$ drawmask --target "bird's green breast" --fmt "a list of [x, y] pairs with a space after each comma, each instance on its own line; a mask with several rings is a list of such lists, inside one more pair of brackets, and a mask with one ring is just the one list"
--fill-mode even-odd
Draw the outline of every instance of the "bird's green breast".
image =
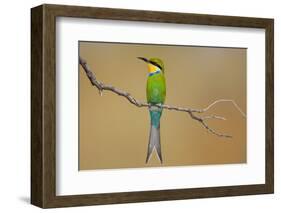
[[147, 81], [147, 86], [146, 90], [147, 96], [147, 101], [148, 103], [157, 104], [161, 103], [163, 104], [165, 102], [166, 92], [165, 75], [164, 77], [163, 73], [159, 73], [151, 76], [148, 76]]

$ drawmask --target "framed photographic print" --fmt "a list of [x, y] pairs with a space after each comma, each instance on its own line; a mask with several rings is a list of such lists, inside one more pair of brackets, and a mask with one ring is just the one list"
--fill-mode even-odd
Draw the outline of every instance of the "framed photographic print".
[[170, 200], [273, 193], [274, 189], [274, 84], [274, 19], [192, 14], [58, 5], [42, 5], [31, 9], [31, 97], [32, 126], [31, 139], [31, 203], [42, 208]]

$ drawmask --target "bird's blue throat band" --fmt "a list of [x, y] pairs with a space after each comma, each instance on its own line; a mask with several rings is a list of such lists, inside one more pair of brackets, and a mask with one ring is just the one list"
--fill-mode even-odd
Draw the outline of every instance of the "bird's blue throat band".
[[149, 77], [154, 75], [160, 73], [160, 70], [155, 71], [157, 72], [149, 73], [148, 75]]

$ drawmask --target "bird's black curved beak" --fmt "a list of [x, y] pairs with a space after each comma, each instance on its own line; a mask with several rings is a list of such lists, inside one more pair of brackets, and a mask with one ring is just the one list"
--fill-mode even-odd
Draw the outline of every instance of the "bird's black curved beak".
[[149, 60], [143, 57], [136, 57], [139, 59], [143, 61], [148, 63], [149, 61]]

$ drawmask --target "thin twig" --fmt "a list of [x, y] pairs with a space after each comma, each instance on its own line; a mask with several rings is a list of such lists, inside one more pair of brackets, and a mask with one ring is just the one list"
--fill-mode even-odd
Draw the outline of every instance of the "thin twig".
[[[206, 120], [212, 119], [227, 120], [223, 117], [215, 115], [211, 115], [203, 117], [201, 117], [195, 114], [196, 113], [202, 113], [206, 112], [215, 105], [222, 102], [231, 102], [241, 114], [244, 118], [247, 118], [245, 114], [237, 104], [235, 101], [227, 99], [220, 99], [215, 101], [206, 107], [202, 109], [197, 109], [182, 107], [171, 106], [166, 104], [157, 104], [152, 106], [157, 106], [157, 107], [169, 110], [185, 112], [188, 113], [191, 118], [197, 121], [205, 128], [210, 132], [215, 135], [222, 137], [231, 138], [232, 136], [231, 135], [223, 134], [217, 132], [206, 124]], [[85, 60], [80, 57], [79, 58], [79, 62], [80, 64], [83, 68], [92, 85], [96, 87], [99, 91], [99, 92], [101, 96], [103, 91], [110, 91], [120, 96], [122, 96], [128, 100], [129, 102], [138, 107], [149, 107], [152, 105], [151, 104], [137, 100], [131, 94], [127, 92], [110, 85], [107, 85], [97, 80], [96, 75], [95, 77], [94, 71], [93, 73]]]
[[200, 113], [203, 112], [205, 112], [211, 108], [216, 104], [223, 102], [231, 102], [235, 107], [241, 114], [245, 119], [246, 117], [246, 115], [237, 104], [234, 100], [226, 99], [220, 99], [215, 101], [205, 108], [201, 110], [196, 111]]
[[225, 120], [227, 119], [221, 116], [214, 115], [210, 115], [208, 116], [202, 117], [203, 120], [212, 119]]

